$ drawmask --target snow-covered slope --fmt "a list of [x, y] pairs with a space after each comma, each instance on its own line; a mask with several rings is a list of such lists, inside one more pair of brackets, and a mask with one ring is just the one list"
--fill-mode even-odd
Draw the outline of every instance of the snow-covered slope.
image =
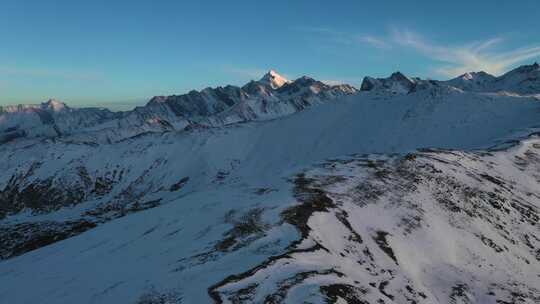
[[[540, 103], [536, 97], [466, 91], [447, 85], [414, 79], [416, 85], [405, 94], [381, 93], [386, 89], [358, 92], [350, 86], [329, 86], [305, 76], [274, 89], [264, 82], [252, 82], [241, 88], [227, 87], [160, 99], [97, 125], [92, 132], [21, 138], [0, 144], [0, 303], [299, 303], [382, 303], [538, 303], [540, 244], [538, 232], [540, 186], [536, 176], [540, 166], [540, 140], [528, 134], [537, 131], [540, 119]], [[101, 129], [116, 135], [117, 141], [87, 140]], [[65, 105], [52, 103], [48, 111], [66, 112]], [[189, 119], [177, 119], [173, 107], [191, 115]], [[139, 125], [140, 121], [153, 121], [161, 130]], [[226, 95], [237, 98], [228, 108]], [[139, 136], [126, 136], [128, 131]]]
[[403, 156], [359, 155], [331, 160], [296, 176], [294, 193], [300, 204], [282, 212], [284, 220], [300, 229], [303, 237], [282, 254], [274, 256], [245, 272], [228, 277], [209, 290], [215, 300], [226, 302], [272, 303], [423, 303], [538, 303], [540, 299], [540, 243], [538, 223], [540, 219], [540, 186], [535, 176], [539, 169], [540, 140], [535, 138], [507, 151], [491, 153], [482, 152], [468, 153], [457, 151], [424, 151]]

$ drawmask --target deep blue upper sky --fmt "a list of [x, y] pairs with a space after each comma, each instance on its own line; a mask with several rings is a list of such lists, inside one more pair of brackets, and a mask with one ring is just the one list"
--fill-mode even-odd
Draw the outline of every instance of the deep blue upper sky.
[[186, 92], [187, 90], [227, 84], [242, 84], [251, 79], [260, 77], [266, 70], [273, 69], [292, 78], [306, 74], [318, 79], [333, 82], [345, 81], [358, 86], [363, 76], [386, 76], [397, 69], [411, 76], [448, 78], [469, 70], [485, 70], [497, 75], [515, 66], [540, 59], [540, 1], [445, 1], [445, 5], [438, 1], [290, 1], [163, 1], [50, 1], [0, 0], [0, 104], [37, 103], [51, 97], [59, 98], [71, 105], [103, 104], [142, 101], [151, 96]]

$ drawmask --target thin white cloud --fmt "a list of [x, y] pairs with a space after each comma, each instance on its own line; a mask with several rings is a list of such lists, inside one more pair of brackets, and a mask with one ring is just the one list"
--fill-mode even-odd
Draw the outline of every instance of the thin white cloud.
[[540, 46], [532, 46], [506, 51], [501, 51], [497, 50], [497, 46], [501, 45], [504, 40], [498, 37], [483, 41], [479, 41], [457, 46], [451, 46], [439, 45], [429, 41], [418, 34], [408, 30], [393, 30], [391, 36], [391, 40], [398, 45], [411, 48], [433, 60], [441, 62], [444, 65], [433, 68], [435, 73], [449, 77], [452, 77], [473, 71], [485, 71], [489, 73], [497, 75], [503, 73], [508, 70], [514, 65], [540, 56]]
[[415, 32], [402, 29], [392, 29], [385, 35], [354, 34], [325, 27], [295, 27], [295, 30], [314, 35], [318, 39], [318, 43], [328, 43], [352, 46], [357, 45], [367, 45], [380, 50], [398, 50], [404, 47], [412, 49], [426, 57], [439, 63], [431, 68], [433, 73], [447, 77], [454, 77], [472, 71], [483, 71], [497, 75], [504, 73], [516, 65], [540, 57], [540, 44], [528, 46], [511, 50], [501, 50], [505, 40], [499, 37], [457, 45], [445, 45], [432, 42]]
[[365, 43], [379, 49], [389, 49], [392, 47], [390, 43], [387, 42], [383, 39], [375, 36], [369, 35], [359, 35], [355, 38], [360, 42]]
[[386, 42], [383, 38], [372, 35], [350, 33], [342, 31], [335, 30], [330, 28], [320, 27], [294, 27], [295, 30], [303, 32], [317, 35], [321, 37], [330, 42], [348, 45], [367, 45], [379, 49], [389, 49], [392, 47], [390, 43]]

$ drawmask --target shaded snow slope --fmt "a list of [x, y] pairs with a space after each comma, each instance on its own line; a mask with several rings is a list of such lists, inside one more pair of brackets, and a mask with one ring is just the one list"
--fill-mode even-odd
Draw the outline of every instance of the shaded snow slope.
[[[326, 159], [344, 155], [368, 153], [403, 153], [426, 147], [472, 149], [500, 146], [520, 135], [528, 134], [540, 119], [540, 105], [535, 98], [472, 93], [436, 87], [405, 95], [387, 97], [366, 92], [327, 103], [275, 120], [237, 124], [216, 128], [193, 127], [179, 132], [151, 133], [109, 144], [81, 141], [71, 137], [20, 140], [1, 146], [0, 181], [0, 229], [2, 248], [0, 298], [12, 303], [38, 302], [43, 303], [159, 303], [168, 299], [173, 303], [203, 303], [236, 298], [276, 296], [294, 302], [312, 291], [314, 300], [355, 295], [358, 287], [368, 289], [370, 303], [381, 297], [390, 302], [387, 291], [399, 302], [410, 284], [419, 303], [444, 303], [443, 285], [428, 285], [429, 274], [421, 274], [427, 268], [420, 259], [402, 263], [412, 248], [405, 245], [409, 237], [427, 244], [440, 235], [423, 227], [434, 227], [446, 232], [462, 245], [483, 235], [489, 239], [472, 243], [469, 254], [462, 246], [457, 249], [463, 259], [429, 256], [424, 260], [443, 270], [452, 269], [452, 274], [458, 293], [473, 293], [475, 297], [488, 290], [491, 282], [528, 296], [535, 293], [533, 277], [518, 256], [534, 263], [532, 254], [539, 246], [532, 239], [525, 249], [523, 237], [538, 228], [528, 224], [521, 232], [513, 222], [519, 216], [510, 199], [517, 197], [520, 206], [529, 203], [532, 216], [537, 213], [537, 201], [523, 202], [523, 197], [536, 197], [536, 179], [531, 178], [537, 167], [536, 141], [524, 143], [527, 148], [503, 152], [465, 163], [464, 167], [448, 165], [439, 177], [458, 179], [459, 185], [468, 184], [482, 172], [505, 180], [497, 190], [481, 181], [478, 187], [487, 194], [474, 198], [474, 208], [486, 217], [479, 220], [465, 212], [462, 226], [447, 224], [453, 216], [429, 198], [440, 184], [436, 184], [437, 173], [421, 171], [422, 161], [404, 169], [422, 177], [417, 186], [424, 192], [404, 191], [394, 157], [373, 169], [339, 169], [344, 179], [305, 183], [296, 174]], [[400, 236], [405, 226], [398, 219], [421, 211], [391, 202], [370, 202], [367, 207], [382, 223], [348, 221], [369, 248], [374, 260], [371, 273], [381, 273], [379, 278], [367, 281], [370, 271], [350, 261], [341, 247], [350, 245], [351, 252], [357, 252], [357, 242], [345, 243], [337, 241], [352, 234], [341, 223], [343, 210], [361, 218], [366, 217], [361, 206], [353, 206], [357, 198], [347, 190], [372, 175], [390, 179], [386, 189], [399, 200], [405, 193], [411, 201], [424, 193], [422, 224], [408, 235]], [[488, 191], [497, 193], [507, 201], [498, 203], [511, 210], [504, 218], [509, 224], [504, 227], [518, 243], [510, 245], [491, 225], [499, 211], [489, 203]], [[516, 269], [509, 280], [484, 280], [468, 276], [473, 262], [497, 271]], [[333, 201], [305, 209], [289, 209], [305, 201], [301, 191], [310, 191], [311, 185], [317, 185], [316, 195], [327, 193]], [[498, 261], [492, 253], [492, 242], [500, 247], [507, 246], [507, 261]], [[265, 261], [283, 262], [284, 254], [290, 255], [291, 268], [274, 268]], [[513, 178], [530, 184], [517, 186], [515, 194], [503, 192]], [[446, 163], [431, 161], [427, 153], [419, 158], [438, 168]], [[523, 170], [510, 162], [516, 155], [524, 159]], [[466, 160], [480, 157], [473, 153], [455, 152]], [[367, 181], [378, 192], [379, 181], [370, 177]], [[346, 205], [340, 206], [332, 193], [341, 194]], [[433, 152], [433, 157], [453, 157], [451, 153]], [[315, 170], [307, 172], [307, 178], [326, 173]], [[278, 90], [296, 91], [292, 82]], [[501, 167], [515, 172], [505, 178]], [[464, 210], [469, 207], [461, 201], [454, 203]], [[386, 247], [392, 248], [395, 258], [389, 258]], [[432, 214], [438, 216], [440, 223], [428, 217]], [[363, 286], [373, 282], [377, 288]], [[315, 84], [310, 78], [300, 81]], [[328, 250], [317, 247], [314, 240]], [[505, 293], [497, 299], [508, 299]]]

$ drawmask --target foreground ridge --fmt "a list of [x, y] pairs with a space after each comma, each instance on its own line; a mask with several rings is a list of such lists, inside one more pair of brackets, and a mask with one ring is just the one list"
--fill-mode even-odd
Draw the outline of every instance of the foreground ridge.
[[296, 177], [294, 192], [299, 204], [284, 211], [282, 215], [287, 222], [301, 231], [302, 239], [292, 244], [286, 253], [271, 258], [247, 272], [231, 276], [210, 288], [209, 293], [218, 303], [229, 302], [279, 303], [301, 299], [311, 303], [323, 301], [354, 303], [410, 302], [415, 303], [535, 303], [540, 301], [540, 291], [537, 285], [540, 261], [540, 240], [537, 236], [540, 217], [539, 185], [529, 176], [539, 169], [540, 140], [534, 139], [508, 151], [498, 152], [425, 151], [397, 157], [379, 155], [354, 156], [329, 161]]

